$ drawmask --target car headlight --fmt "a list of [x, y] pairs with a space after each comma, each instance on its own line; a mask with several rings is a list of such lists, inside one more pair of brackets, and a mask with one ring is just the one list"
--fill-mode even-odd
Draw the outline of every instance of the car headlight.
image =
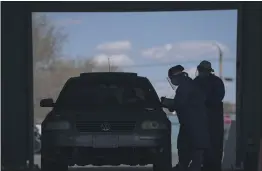
[[70, 123], [65, 121], [58, 121], [54, 122], [50, 122], [46, 123], [45, 130], [65, 130], [70, 129]]
[[166, 129], [167, 128], [165, 124], [155, 121], [145, 121], [141, 124], [141, 128], [144, 129]]

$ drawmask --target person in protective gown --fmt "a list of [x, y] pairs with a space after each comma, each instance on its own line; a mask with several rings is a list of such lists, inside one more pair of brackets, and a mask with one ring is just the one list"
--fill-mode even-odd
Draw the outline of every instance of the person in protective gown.
[[194, 171], [201, 171], [202, 159], [204, 151], [209, 148], [210, 145], [209, 138], [207, 121], [205, 105], [205, 97], [191, 79], [186, 72], [183, 72], [184, 69], [180, 64], [169, 69], [168, 74], [170, 80], [173, 85], [178, 86], [174, 99], [170, 99], [163, 97], [161, 97], [162, 106], [167, 108], [171, 111], [176, 111], [177, 115], [180, 125], [179, 136], [178, 134], [177, 145], [179, 162], [177, 166], [173, 169], [181, 171], [187, 170]]
[[197, 69], [199, 74], [193, 81], [202, 89], [206, 96], [206, 104], [209, 127], [209, 131], [211, 140], [211, 148], [205, 152], [204, 157], [203, 166], [203, 170], [208, 171], [211, 169], [213, 171], [221, 171], [222, 164], [223, 150], [224, 132], [224, 128], [223, 103], [222, 101], [225, 95], [225, 89], [223, 81], [218, 77], [211, 73], [215, 71], [213, 70], [210, 62], [204, 60], [198, 65]]

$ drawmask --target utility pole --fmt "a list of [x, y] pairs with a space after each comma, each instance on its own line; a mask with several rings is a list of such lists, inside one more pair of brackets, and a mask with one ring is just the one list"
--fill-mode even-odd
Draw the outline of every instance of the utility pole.
[[108, 65], [109, 69], [108, 67], [109, 71], [110, 72], [111, 72], [110, 59], [108, 56]]
[[223, 53], [220, 47], [217, 43], [212, 43], [217, 47], [219, 54], [219, 76], [222, 80], [223, 78]]

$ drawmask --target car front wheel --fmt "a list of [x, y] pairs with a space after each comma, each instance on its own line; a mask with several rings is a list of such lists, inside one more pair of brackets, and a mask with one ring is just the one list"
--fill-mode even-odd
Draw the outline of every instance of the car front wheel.
[[41, 170], [44, 171], [67, 171], [68, 169], [68, 168], [67, 164], [66, 164], [62, 162], [56, 161], [52, 161], [45, 159], [41, 158]]
[[43, 148], [41, 150], [41, 170], [44, 171], [67, 171], [68, 169], [68, 164], [65, 162], [64, 161], [62, 155], [60, 158], [59, 155], [54, 155], [50, 150]]

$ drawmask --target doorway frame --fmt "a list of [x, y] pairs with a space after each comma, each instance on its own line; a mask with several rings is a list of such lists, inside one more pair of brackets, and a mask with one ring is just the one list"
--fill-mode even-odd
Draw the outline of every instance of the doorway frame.
[[[256, 84], [255, 88], [245, 83], [248, 76], [246, 71], [251, 72], [255, 67], [257, 72], [261, 73], [261, 69], [257, 69], [261, 64], [261, 58], [262, 54], [259, 48], [262, 44], [262, 40], [258, 38], [261, 33], [254, 34], [258, 29], [245, 25], [247, 23], [262, 29], [261, 23], [253, 21], [251, 17], [261, 17], [262, 22], [261, 12], [251, 12], [255, 8], [261, 8], [261, 3], [253, 2], [249, 3], [243, 2], [152, 2], [148, 3], [144, 2], [54, 2], [3, 2], [2, 5], [2, 25], [4, 33], [3, 37], [4, 43], [2, 47], [3, 55], [3, 71], [2, 79], [4, 79], [3, 88], [4, 101], [1, 125], [1, 132], [4, 136], [3, 139], [6, 139], [5, 148], [9, 149], [13, 148], [17, 151], [24, 153], [24, 151], [18, 148], [25, 147], [30, 152], [23, 156], [13, 157], [9, 156], [9, 159], [15, 160], [14, 165], [24, 168], [22, 165], [29, 162], [29, 168], [33, 167], [32, 162], [34, 161], [33, 154], [33, 123], [34, 119], [33, 110], [33, 66], [31, 28], [32, 24], [31, 17], [31, 12], [127, 12], [171, 11], [186, 11], [209, 10], [238, 10], [237, 53], [237, 79], [236, 112], [237, 124], [236, 165], [241, 165], [241, 162], [249, 163], [246, 158], [246, 153], [249, 153], [256, 162], [258, 162], [257, 152], [259, 151], [259, 141], [257, 141], [260, 134], [258, 129], [261, 121], [261, 107], [257, 105], [261, 98], [261, 87], [261, 80], [250, 80], [252, 84]], [[24, 145], [14, 147], [15, 137], [6, 132], [10, 132], [17, 133], [13, 130], [18, 126], [24, 128], [18, 130], [17, 134], [23, 134], [25, 138], [20, 142]], [[10, 72], [22, 73], [17, 80], [10, 79]], [[21, 100], [26, 100], [25, 106], [22, 111], [18, 109], [10, 109], [14, 105], [22, 107]], [[252, 99], [248, 94], [249, 90], [257, 91], [257, 94], [251, 94], [254, 96], [253, 100], [258, 102], [254, 104], [251, 103]], [[11, 88], [15, 88], [14, 84], [21, 84], [22, 88], [12, 93]], [[10, 97], [16, 97], [16, 93], [18, 93], [19, 100], [11, 103]], [[27, 120], [22, 123], [16, 122], [11, 119], [14, 118]], [[255, 41], [255, 49], [251, 46], [254, 42], [246, 35], [253, 35], [251, 36]], [[252, 114], [247, 114], [248, 108], [252, 108]], [[20, 54], [11, 52], [15, 48]], [[9, 68], [6, 66], [14, 66], [14, 71]], [[245, 166], [252, 169], [251, 163]], [[7, 124], [3, 124], [3, 119], [6, 120]], [[21, 29], [19, 30], [12, 29], [13, 27]], [[8, 58], [12, 54], [13, 59]], [[251, 124], [247, 121], [254, 121]], [[16, 65], [12, 61], [17, 61]], [[248, 59], [243, 56], [249, 56]]]

